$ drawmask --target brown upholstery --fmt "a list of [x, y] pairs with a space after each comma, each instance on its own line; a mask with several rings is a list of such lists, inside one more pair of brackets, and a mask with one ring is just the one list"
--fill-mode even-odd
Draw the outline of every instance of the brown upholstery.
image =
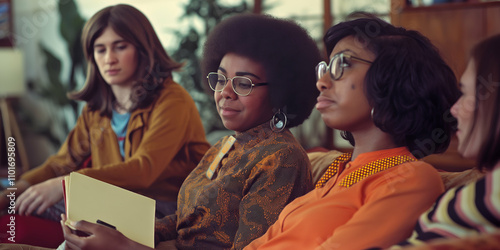
[[312, 170], [312, 175], [313, 183], [316, 184], [316, 183], [321, 177], [324, 173], [329, 165], [333, 162], [333, 160], [342, 154], [342, 152], [335, 150], [330, 150], [332, 151], [322, 152], [309, 152], [308, 155], [312, 167], [311, 172]]

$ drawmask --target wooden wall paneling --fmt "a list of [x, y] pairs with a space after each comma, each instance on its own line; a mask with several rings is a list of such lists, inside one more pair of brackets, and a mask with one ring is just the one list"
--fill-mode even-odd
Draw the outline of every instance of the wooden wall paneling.
[[486, 14], [486, 34], [488, 37], [493, 35], [500, 34], [500, 5], [498, 6], [493, 6], [485, 10]]
[[454, 71], [459, 78], [464, 70], [469, 57], [470, 49], [478, 42], [485, 38], [495, 34], [500, 34], [500, 1], [482, 2], [472, 2], [445, 4], [440, 4], [424, 7], [415, 7], [407, 6], [405, 0], [391, 0], [391, 21], [394, 25], [417, 30], [431, 39], [441, 52], [446, 61]]
[[331, 27], [333, 23], [333, 19], [331, 11], [331, 0], [323, 0], [323, 34], [325, 34], [327, 30]]
[[400, 15], [406, 7], [406, 4], [405, 0], [391, 0], [390, 13], [391, 22], [393, 25], [400, 26]]
[[262, 12], [262, 1], [264, 0], [254, 0], [254, 4], [253, 13], [257, 14], [261, 14]]
[[485, 35], [484, 14], [483, 10], [479, 8], [473, 9], [456, 9], [452, 10], [440, 9], [424, 11], [426, 9], [405, 12], [400, 14], [400, 23], [396, 25], [411, 29], [417, 30], [430, 39], [433, 44], [437, 47], [445, 60], [453, 70], [457, 78], [463, 73], [468, 57], [468, 52], [476, 42], [482, 39]]

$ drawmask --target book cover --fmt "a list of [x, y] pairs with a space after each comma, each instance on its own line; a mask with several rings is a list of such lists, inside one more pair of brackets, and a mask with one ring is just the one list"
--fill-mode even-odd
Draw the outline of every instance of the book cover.
[[90, 222], [97, 223], [116, 229], [130, 239], [147, 246], [154, 248], [155, 200], [150, 198], [78, 173], [74, 172], [66, 176], [63, 184], [67, 218], [66, 225], [73, 229], [69, 222], [72, 221], [76, 222], [82, 220]]

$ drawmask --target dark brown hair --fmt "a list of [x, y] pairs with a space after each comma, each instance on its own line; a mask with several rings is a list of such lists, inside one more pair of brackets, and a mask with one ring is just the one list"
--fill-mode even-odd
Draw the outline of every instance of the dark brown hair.
[[[481, 42], [474, 47], [471, 54], [471, 58], [476, 66], [476, 108], [474, 111], [474, 121], [470, 132], [478, 126], [481, 126], [481, 130], [486, 132], [479, 136], [483, 138], [478, 138], [482, 143], [478, 155], [477, 160], [479, 168], [491, 170], [500, 160], [500, 66], [500, 35], [495, 35]], [[479, 111], [482, 115], [477, 115]]]
[[[376, 55], [375, 59], [366, 73], [364, 87], [366, 96], [373, 110], [373, 123], [384, 132], [390, 134], [396, 146], [406, 146], [415, 157], [421, 158], [431, 154], [444, 152], [448, 146], [457, 121], [450, 114], [450, 109], [459, 96], [456, 77], [451, 69], [444, 61], [437, 50], [428, 39], [418, 32], [394, 26], [372, 15], [364, 13], [356, 13], [360, 18], [340, 23], [330, 28], [324, 36], [324, 41], [329, 56], [340, 39], [353, 35], [359, 44]], [[345, 131], [344, 136], [353, 146], [355, 143], [351, 133]]]
[[103, 79], [96, 64], [94, 56], [94, 42], [103, 32], [107, 27], [111, 27], [114, 31], [126, 41], [132, 44], [136, 48], [138, 55], [138, 60], [136, 78], [131, 96], [132, 105], [131, 110], [146, 107], [152, 103], [155, 99], [163, 85], [162, 84], [167, 78], [171, 78], [171, 71], [181, 68], [182, 64], [176, 62], [170, 58], [164, 49], [151, 24], [145, 15], [134, 7], [128, 5], [121, 4], [113, 6], [106, 7], [95, 14], [88, 20], [83, 29], [82, 34], [82, 44], [85, 57], [87, 61], [87, 78], [84, 86], [80, 91], [68, 94], [69, 98], [73, 99], [86, 101], [90, 110], [99, 110], [102, 116], [111, 116], [115, 98], [110, 87]]

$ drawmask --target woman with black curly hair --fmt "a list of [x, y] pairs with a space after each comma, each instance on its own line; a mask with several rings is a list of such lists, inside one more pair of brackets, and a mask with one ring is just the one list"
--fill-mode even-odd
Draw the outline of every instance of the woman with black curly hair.
[[[225, 127], [234, 131], [234, 135], [224, 137], [211, 148], [183, 184], [179, 193], [177, 213], [156, 221], [156, 241], [167, 241], [180, 249], [240, 249], [264, 233], [271, 224], [275, 222], [284, 206], [296, 198], [303, 195], [312, 189], [310, 164], [304, 150], [288, 129], [300, 124], [310, 115], [318, 93], [314, 85], [315, 80], [314, 67], [320, 60], [320, 55], [315, 43], [303, 29], [293, 22], [262, 15], [245, 14], [228, 18], [214, 28], [207, 39], [204, 50], [202, 66], [209, 87], [213, 90], [216, 107]], [[129, 248], [139, 249], [143, 246], [129, 240], [119, 233], [97, 224], [78, 222], [76, 229], [93, 233], [93, 237], [82, 238], [70, 233], [67, 227], [63, 226], [67, 245], [71, 248], [93, 249], [110, 247], [114, 249]]]
[[330, 28], [323, 38], [331, 61], [318, 63], [317, 69], [317, 87], [320, 92], [316, 106], [327, 126], [344, 131], [345, 136], [354, 146], [353, 152], [341, 155], [331, 164], [316, 185], [316, 189], [285, 207], [276, 223], [260, 238], [250, 244], [247, 249], [361, 249], [375, 245], [389, 246], [409, 236], [415, 221], [444, 190], [439, 174], [433, 167], [419, 159], [429, 154], [442, 152], [447, 148], [455, 121], [448, 111], [458, 96], [455, 76], [439, 55], [430, 41], [417, 32], [395, 27], [375, 17], [365, 17], [344, 22]]

